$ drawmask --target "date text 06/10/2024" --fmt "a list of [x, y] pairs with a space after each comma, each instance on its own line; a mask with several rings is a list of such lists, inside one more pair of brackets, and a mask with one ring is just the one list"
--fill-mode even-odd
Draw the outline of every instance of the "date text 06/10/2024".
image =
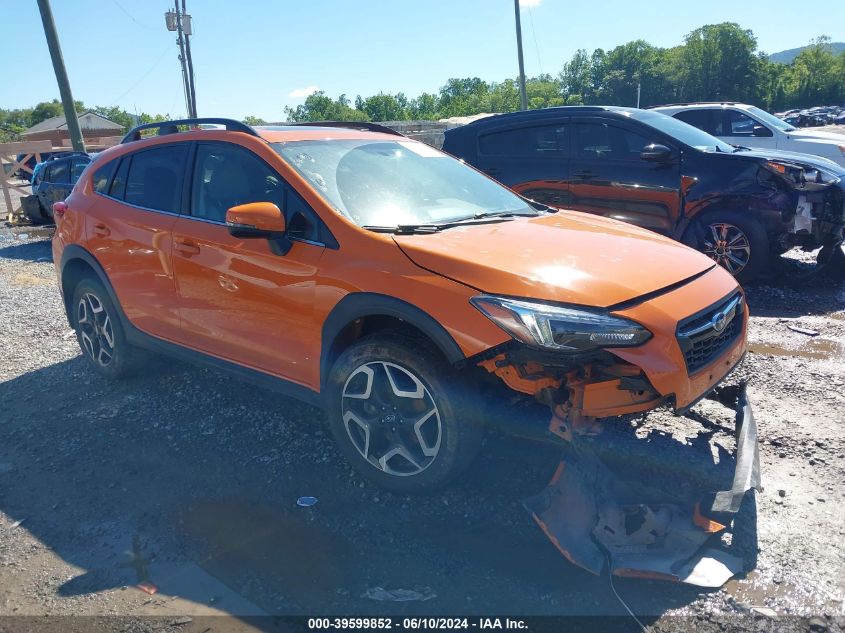
[[308, 618], [308, 630], [444, 630], [457, 629], [472, 630], [527, 630], [528, 627], [524, 620], [518, 619], [493, 617], [493, 618], [478, 617], [472, 618], [416, 617], [407, 617], [400, 620], [388, 617], [352, 617], [348, 618]]

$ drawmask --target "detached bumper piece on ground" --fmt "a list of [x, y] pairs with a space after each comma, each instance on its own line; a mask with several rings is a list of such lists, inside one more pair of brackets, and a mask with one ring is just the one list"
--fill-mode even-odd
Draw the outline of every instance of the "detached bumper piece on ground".
[[[707, 493], [689, 482], [682, 460], [653, 469], [642, 463], [637, 451], [650, 450], [649, 460], [656, 460], [659, 442], [630, 437], [615, 443], [608, 450], [606, 442], [592, 442], [586, 437], [573, 442], [548, 486], [539, 494], [524, 501], [524, 505], [557, 548], [572, 562], [596, 574], [601, 574], [607, 564], [614, 575], [671, 580], [704, 587], [718, 587], [743, 570], [743, 560], [720, 548], [720, 534], [730, 528], [749, 489], [761, 490], [756, 426], [744, 383], [735, 389], [718, 392], [712, 398], [736, 411], [736, 445], [735, 468], [730, 489]], [[652, 474], [641, 478], [638, 466]], [[724, 456], [719, 465], [726, 466]]]

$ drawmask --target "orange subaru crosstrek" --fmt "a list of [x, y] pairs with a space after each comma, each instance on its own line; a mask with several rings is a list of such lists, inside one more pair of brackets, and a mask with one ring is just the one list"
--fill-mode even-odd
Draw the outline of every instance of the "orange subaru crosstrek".
[[543, 405], [546, 428], [565, 441], [596, 428], [596, 421], [669, 404], [682, 412], [714, 388], [738, 362], [746, 350], [747, 309], [736, 281], [708, 258], [676, 242], [631, 225], [575, 212], [557, 211], [518, 196], [472, 168], [424, 144], [369, 123], [252, 128], [223, 118], [143, 125], [90, 163], [67, 200], [55, 205], [57, 227], [53, 247], [63, 302], [84, 354], [99, 372], [117, 378], [130, 368], [136, 348], [148, 348], [224, 368], [323, 407], [346, 457], [365, 475], [396, 490], [425, 490], [443, 483], [469, 463], [497, 396]]

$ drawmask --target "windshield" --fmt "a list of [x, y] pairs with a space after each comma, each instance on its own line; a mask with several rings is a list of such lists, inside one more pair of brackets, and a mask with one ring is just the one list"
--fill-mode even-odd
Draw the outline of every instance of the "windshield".
[[775, 128], [785, 132], [794, 131], [795, 128], [781, 119], [761, 109], [754, 106], [748, 107], [748, 112], [752, 114], [762, 122]]
[[704, 151], [717, 151], [729, 153], [733, 152], [735, 148], [702, 130], [678, 119], [656, 112], [650, 112], [640, 118], [643, 122], [676, 139], [694, 148]]
[[355, 140], [299, 141], [272, 144], [273, 148], [323, 196], [326, 201], [340, 213], [360, 226], [395, 227], [402, 225], [439, 224], [473, 218], [480, 215], [513, 213], [536, 214], [535, 210], [515, 194], [452, 157], [421, 143], [405, 140], [392, 141], [360, 139]]

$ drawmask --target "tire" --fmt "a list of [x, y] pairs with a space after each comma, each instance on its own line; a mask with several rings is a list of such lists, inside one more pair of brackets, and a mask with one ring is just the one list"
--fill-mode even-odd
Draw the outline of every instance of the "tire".
[[838, 282], [845, 281], [845, 244], [837, 244], [823, 247], [819, 253], [818, 258], [818, 264], [824, 267], [829, 277]]
[[39, 198], [39, 210], [44, 224], [54, 224], [55, 220], [53, 214], [52, 207], [45, 207]]
[[124, 378], [132, 373], [133, 360], [136, 350], [128, 344], [117, 310], [103, 286], [97, 281], [90, 278], [84, 278], [79, 282], [74, 290], [72, 302], [72, 319], [78, 342], [84, 356], [90, 365], [99, 373], [111, 379]]
[[342, 353], [332, 368], [327, 382], [326, 397], [327, 414], [332, 432], [344, 456], [363, 476], [380, 487], [400, 493], [423, 493], [441, 488], [467, 467], [479, 449], [483, 430], [466, 415], [468, 396], [461, 378], [441, 356], [433, 350], [430, 341], [399, 331], [388, 331], [367, 336], [357, 341]]
[[739, 282], [743, 283], [762, 277], [767, 273], [772, 258], [767, 234], [760, 223], [746, 214], [735, 211], [715, 211], [704, 215], [694, 220], [684, 235], [683, 242], [705, 254], [728, 270]]
[[42, 208], [40, 200], [37, 196], [29, 196], [22, 199], [22, 210], [25, 216], [30, 222], [33, 225], [40, 225], [48, 223], [45, 212]]

